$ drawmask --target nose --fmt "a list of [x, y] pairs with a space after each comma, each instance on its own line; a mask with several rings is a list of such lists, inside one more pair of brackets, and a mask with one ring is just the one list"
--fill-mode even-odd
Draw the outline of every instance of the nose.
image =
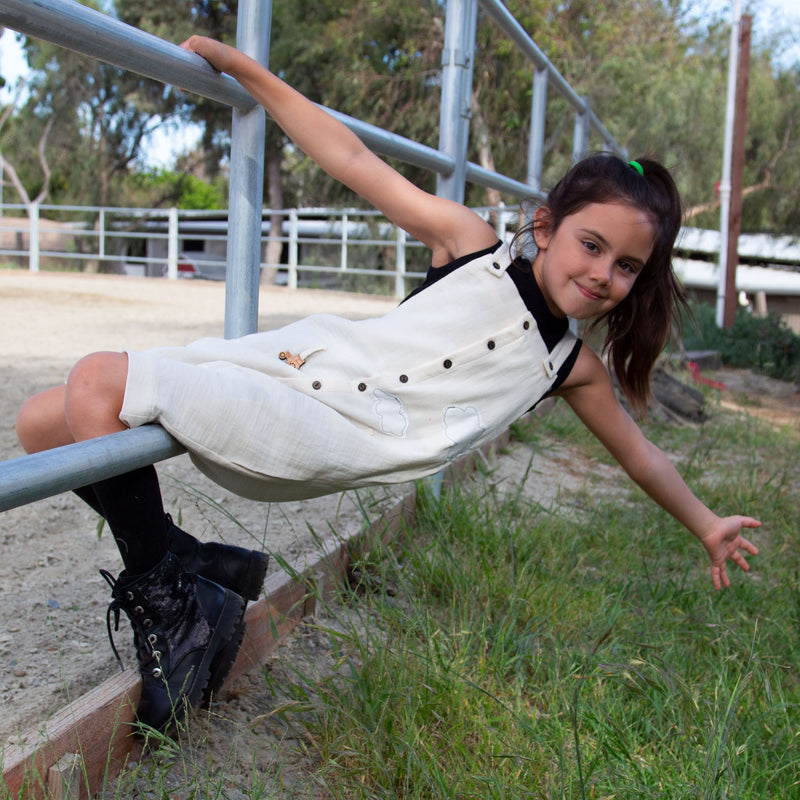
[[607, 286], [611, 281], [611, 277], [613, 265], [609, 260], [603, 259], [598, 259], [593, 262], [590, 277], [594, 282], [601, 286]]

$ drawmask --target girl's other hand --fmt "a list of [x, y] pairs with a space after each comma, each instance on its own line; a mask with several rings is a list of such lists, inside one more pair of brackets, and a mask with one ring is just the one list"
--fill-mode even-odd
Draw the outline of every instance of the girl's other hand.
[[735, 563], [742, 571], [749, 571], [750, 567], [743, 553], [754, 555], [758, 554], [758, 548], [748, 540], [741, 535], [741, 528], [757, 528], [761, 526], [761, 522], [753, 518], [736, 515], [718, 519], [707, 535], [700, 538], [711, 559], [711, 576], [714, 588], [718, 590], [723, 587], [727, 588], [730, 584], [726, 566], [729, 559]]
[[201, 56], [215, 69], [220, 72], [229, 72], [239, 53], [236, 49], [211, 38], [198, 35], [193, 35], [179, 46]]

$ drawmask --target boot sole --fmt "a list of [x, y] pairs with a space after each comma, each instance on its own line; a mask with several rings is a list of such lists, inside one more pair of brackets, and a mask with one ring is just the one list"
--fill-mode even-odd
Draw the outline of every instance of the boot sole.
[[253, 550], [251, 554], [246, 580], [241, 587], [231, 587], [246, 600], [253, 601], [258, 600], [263, 589], [269, 562], [269, 555], [265, 553]]
[[197, 670], [197, 677], [187, 695], [187, 704], [193, 707], [199, 704], [205, 704], [205, 698], [213, 692], [212, 686], [221, 686], [234, 662], [242, 641], [244, 632], [244, 615], [246, 607], [246, 601], [233, 591], [227, 589], [225, 601], [214, 626], [214, 633], [202, 661]]
[[245, 601], [233, 632], [222, 648], [218, 650], [211, 662], [209, 677], [202, 694], [201, 701], [201, 708], [208, 708], [212, 698], [222, 687], [235, 661], [242, 644], [246, 627], [244, 619], [247, 604]]
[[242, 643], [246, 626], [244, 620], [248, 600], [254, 601], [259, 598], [263, 588], [269, 561], [269, 554], [257, 551], [252, 551], [248, 573], [247, 583], [239, 588], [239, 593], [245, 601], [235, 631], [224, 647], [215, 655], [210, 668], [210, 676], [202, 695], [201, 706], [207, 708], [214, 694], [220, 690], [235, 661]]

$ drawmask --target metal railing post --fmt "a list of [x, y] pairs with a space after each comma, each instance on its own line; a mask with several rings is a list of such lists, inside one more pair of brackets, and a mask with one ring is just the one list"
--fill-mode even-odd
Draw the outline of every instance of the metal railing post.
[[[231, 161], [226, 279], [225, 338], [235, 338], [257, 331], [260, 276], [264, 157], [266, 114], [261, 105], [248, 109], [234, 109], [232, 123]], [[268, 64], [272, 0], [241, 0], [238, 7], [237, 24], [237, 47], [264, 66]]]
[[544, 68], [537, 68], [534, 73], [531, 107], [531, 120], [529, 142], [527, 182], [535, 191], [540, 191], [542, 182], [543, 162], [548, 82], [548, 70]]
[[583, 97], [583, 108], [576, 111], [575, 118], [572, 159], [574, 164], [588, 153], [589, 131], [590, 108], [589, 97]]
[[347, 213], [343, 213], [342, 216], [341, 242], [340, 249], [340, 269], [343, 271], [347, 271], [348, 267], [348, 223], [349, 217]]
[[406, 268], [406, 251], [407, 233], [403, 228], [396, 227], [396, 256], [395, 263], [396, 267], [395, 276], [395, 296], [401, 298], [405, 296], [406, 292], [405, 280]]
[[179, 240], [178, 236], [179, 226], [178, 211], [176, 207], [171, 207], [168, 211], [167, 257], [167, 277], [173, 280], [178, 278], [178, 246]]
[[297, 272], [298, 264], [298, 251], [299, 247], [298, 240], [298, 216], [296, 208], [289, 211], [289, 231], [288, 254], [288, 275], [287, 284], [289, 288], [296, 289], [298, 278]]
[[442, 92], [440, 114], [439, 150], [454, 159], [455, 169], [450, 175], [437, 175], [437, 194], [462, 203], [465, 191], [469, 126], [472, 112], [471, 101], [474, 44], [477, 19], [477, 0], [448, 0], [446, 10], [445, 35], [442, 57]]
[[105, 258], [105, 208], [100, 208], [98, 215], [98, 260], [101, 261]]

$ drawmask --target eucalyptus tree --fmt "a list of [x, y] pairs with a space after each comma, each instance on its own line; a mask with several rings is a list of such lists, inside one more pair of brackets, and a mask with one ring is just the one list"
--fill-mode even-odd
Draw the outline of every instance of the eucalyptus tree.
[[21, 113], [52, 127], [48, 142], [47, 155], [53, 175], [51, 199], [59, 202], [104, 205], [119, 201], [125, 177], [135, 168], [143, 140], [174, 111], [177, 104], [176, 91], [161, 84], [60, 47], [28, 37], [23, 45], [31, 72], [28, 83], [29, 98]]

